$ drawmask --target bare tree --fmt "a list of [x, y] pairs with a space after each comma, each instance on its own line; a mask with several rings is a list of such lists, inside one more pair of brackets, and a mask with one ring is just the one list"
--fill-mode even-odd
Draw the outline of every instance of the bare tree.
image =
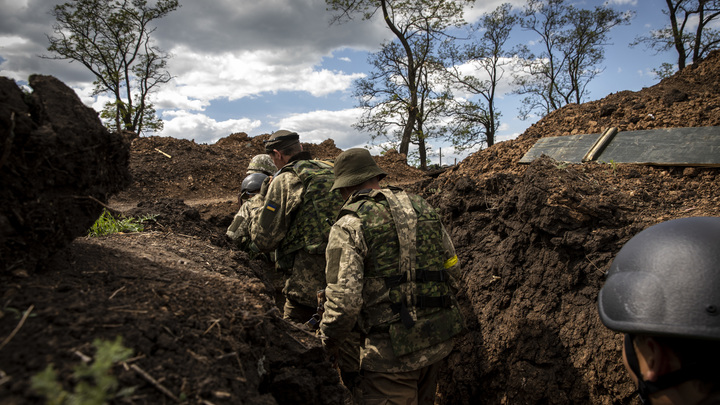
[[162, 129], [162, 122], [155, 114], [154, 106], [148, 101], [148, 96], [158, 86], [172, 80], [166, 68], [169, 55], [152, 45], [150, 36], [155, 31], [149, 24], [154, 20], [163, 17], [179, 7], [178, 0], [157, 0], [154, 7], [149, 7], [146, 0], [74, 0], [54, 7], [52, 13], [57, 22], [53, 25], [54, 35], [47, 35], [50, 45], [48, 49], [56, 54], [47, 58], [78, 61], [95, 75], [93, 95], [110, 93], [114, 99], [106, 105], [100, 116], [110, 120], [108, 126], [115, 130], [125, 129], [139, 134], [144, 130], [156, 131]]
[[544, 115], [570, 103], [582, 103], [587, 94], [586, 85], [603, 70], [599, 66], [604, 59], [604, 47], [608, 45], [607, 40], [611, 29], [618, 25], [629, 23], [632, 14], [618, 12], [606, 6], [600, 6], [591, 11], [565, 4], [565, 0], [529, 0], [523, 10], [522, 27], [537, 34], [543, 50], [535, 55], [527, 46], [520, 47], [519, 54], [522, 58], [521, 69], [514, 74], [515, 93], [527, 95], [519, 114], [524, 118], [534, 111]]
[[505, 72], [505, 68], [513, 54], [504, 48], [513, 28], [519, 19], [512, 12], [512, 6], [507, 2], [490, 13], [485, 14], [472, 30], [482, 34], [466, 46], [458, 46], [455, 41], [445, 43], [443, 56], [448, 64], [447, 70], [448, 86], [464, 93], [479, 97], [476, 99], [468, 98], [448, 100], [446, 113], [450, 117], [447, 136], [457, 150], [464, 150], [484, 143], [491, 147], [495, 142], [495, 136], [500, 124], [499, 118], [501, 115], [495, 104], [497, 89]]
[[[717, 19], [720, 14], [720, 0], [666, 0], [667, 9], [663, 9], [663, 13], [669, 17], [669, 25], [657, 30], [652, 30], [646, 35], [636, 37], [631, 46], [643, 44], [659, 53], [673, 49], [677, 52], [677, 62], [678, 70], [682, 70], [689, 62], [693, 63], [703, 58], [711, 51], [720, 48], [720, 31], [710, 26], [711, 22]], [[665, 64], [655, 71], [661, 78], [671, 75], [674, 70], [670, 64]]]
[[[367, 77], [356, 81], [354, 95], [358, 100], [363, 112], [358, 122], [353, 125], [357, 129], [369, 132], [373, 141], [382, 140], [390, 143], [386, 149], [395, 148], [403, 141], [402, 135], [408, 124], [409, 117], [407, 112], [413, 99], [411, 95], [405, 74], [407, 70], [407, 60], [402, 46], [394, 42], [386, 42], [382, 46], [379, 52], [369, 54], [368, 61], [373, 68]], [[411, 134], [408, 144], [418, 145], [418, 162], [421, 168], [425, 168], [427, 164], [427, 150], [426, 139], [436, 136], [436, 124], [444, 104], [438, 99], [447, 95], [437, 93], [433, 79], [443, 67], [432, 53], [433, 47], [428, 45], [428, 36], [413, 38], [410, 42], [417, 60], [422, 62], [416, 74], [416, 105]], [[406, 146], [406, 155], [410, 159], [411, 153]]]
[[[391, 135], [390, 128], [400, 123], [402, 127], [399, 152], [407, 155], [416, 125], [419, 108], [419, 93], [421, 71], [430, 59], [432, 45], [446, 36], [445, 30], [450, 27], [463, 25], [463, 5], [470, 4], [472, 0], [326, 0], [330, 10], [334, 12], [333, 22], [349, 20], [358, 15], [365, 20], [369, 20], [379, 13], [397, 40], [397, 43], [387, 43], [370, 61], [378, 70], [368, 78], [359, 82], [357, 94], [362, 101], [361, 107], [366, 110], [365, 119], [376, 113], [381, 120], [396, 114], [403, 115], [391, 124], [379, 126], [375, 123], [361, 124], [359, 128], [372, 129], [378, 134]], [[383, 61], [376, 58], [385, 58], [396, 65], [388, 68], [383, 67]], [[374, 99], [381, 96], [387, 97], [381, 100]], [[380, 88], [385, 85], [387, 89]]]

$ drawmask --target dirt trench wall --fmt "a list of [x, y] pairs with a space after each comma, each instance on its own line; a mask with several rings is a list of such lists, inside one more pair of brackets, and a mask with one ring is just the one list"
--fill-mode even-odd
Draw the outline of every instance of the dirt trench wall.
[[76, 237], [83, 235], [99, 216], [108, 196], [126, 186], [130, 180], [128, 169], [129, 148], [119, 135], [109, 133], [102, 125], [95, 111], [83, 104], [74, 91], [52, 76], [32, 75], [28, 82], [34, 93], [25, 95], [11, 79], [0, 77], [0, 201], [0, 271], [15, 270], [32, 271], [39, 261], [65, 246]]
[[[533, 162], [523, 174], [495, 173], [481, 179], [462, 178], [446, 185], [450, 190], [429, 197], [429, 201], [443, 212], [462, 264], [464, 289], [461, 293], [461, 304], [464, 308], [469, 331], [458, 343], [441, 378], [442, 403], [545, 404], [587, 403], [598, 404], [627, 403], [633, 389], [620, 362], [620, 339], [601, 324], [596, 312], [596, 297], [611, 259], [624, 242], [641, 228], [628, 214], [632, 202], [621, 192], [610, 190], [592, 177], [580, 171], [562, 168], [554, 161], [544, 158]], [[428, 189], [442, 189], [443, 185], [431, 184]]]

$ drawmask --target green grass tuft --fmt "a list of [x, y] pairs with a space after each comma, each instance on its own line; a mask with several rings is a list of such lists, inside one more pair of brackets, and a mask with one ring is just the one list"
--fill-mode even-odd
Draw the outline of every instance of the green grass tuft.
[[112, 398], [126, 397], [132, 394], [134, 387], [120, 389], [117, 379], [111, 372], [113, 365], [129, 358], [133, 353], [132, 349], [127, 348], [122, 345], [122, 338], [118, 335], [114, 342], [96, 339], [92, 344], [96, 349], [95, 360], [90, 364], [82, 363], [74, 367], [73, 377], [77, 382], [72, 392], [66, 391], [58, 380], [57, 372], [53, 369], [53, 364], [49, 364], [46, 369], [31, 378], [31, 387], [39, 394], [45, 397], [47, 405], [100, 405], [108, 403]]
[[117, 218], [112, 215], [108, 210], [104, 209], [101, 215], [88, 231], [88, 236], [101, 236], [123, 232], [142, 232], [144, 229], [144, 223], [151, 220], [155, 220], [156, 215], [146, 215], [139, 218], [127, 217], [121, 217]]

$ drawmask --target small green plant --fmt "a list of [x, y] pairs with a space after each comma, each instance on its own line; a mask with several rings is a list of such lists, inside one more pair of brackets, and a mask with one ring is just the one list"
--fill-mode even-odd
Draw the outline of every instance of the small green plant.
[[602, 161], [603, 160], [598, 161], [598, 163], [607, 164], [609, 164], [613, 173], [613, 175], [616, 175], [618, 170], [618, 163], [612, 159], [608, 162]]
[[612, 159], [611, 158], [610, 163], [612, 170], [613, 174], [616, 175], [617, 173], [618, 167], [618, 163]]
[[144, 229], [144, 223], [150, 220], [155, 220], [156, 215], [150, 214], [138, 218], [128, 217], [130, 218], [123, 217], [117, 218], [112, 215], [108, 210], [104, 209], [101, 215], [88, 231], [88, 236], [102, 236], [115, 233], [124, 232], [142, 232]]
[[94, 361], [90, 365], [83, 363], [75, 366], [73, 376], [77, 382], [72, 393], [64, 390], [63, 386], [58, 381], [57, 372], [53, 369], [53, 364], [49, 364], [46, 369], [31, 378], [31, 388], [44, 397], [48, 405], [99, 405], [107, 403], [109, 399], [129, 396], [134, 391], [134, 387], [119, 389], [119, 385], [115, 376], [111, 374], [111, 367], [118, 362], [128, 359], [132, 354], [132, 349], [127, 348], [122, 345], [122, 339], [119, 335], [114, 342], [97, 339], [93, 342], [96, 352]]

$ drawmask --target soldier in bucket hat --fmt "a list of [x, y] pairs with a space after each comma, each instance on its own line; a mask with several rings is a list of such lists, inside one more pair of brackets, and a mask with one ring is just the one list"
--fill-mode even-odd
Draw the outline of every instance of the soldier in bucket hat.
[[439, 364], [451, 351], [454, 337], [465, 328], [455, 297], [460, 270], [453, 245], [435, 210], [421, 197], [409, 194], [396, 187], [380, 187], [379, 183], [386, 175], [366, 149], [354, 148], [341, 153], [336, 160], [334, 190], [339, 190], [346, 200], [330, 233], [326, 254], [326, 305], [320, 328], [324, 346], [332, 359], [341, 356], [349, 338], [355, 333], [361, 334], [359, 389], [362, 403], [406, 404], [411, 403], [434, 404]]
[[317, 309], [317, 291], [325, 287], [325, 249], [330, 227], [342, 204], [340, 192], [331, 190], [334, 179], [331, 162], [316, 160], [307, 152], [303, 152], [297, 132], [281, 130], [272, 134], [265, 142], [266, 152], [280, 170], [270, 180], [265, 182], [260, 192], [264, 197], [262, 207], [252, 220], [251, 235], [254, 244], [262, 252], [275, 251], [276, 270], [286, 279], [283, 291], [285, 298], [283, 317], [303, 324], [311, 319]]

